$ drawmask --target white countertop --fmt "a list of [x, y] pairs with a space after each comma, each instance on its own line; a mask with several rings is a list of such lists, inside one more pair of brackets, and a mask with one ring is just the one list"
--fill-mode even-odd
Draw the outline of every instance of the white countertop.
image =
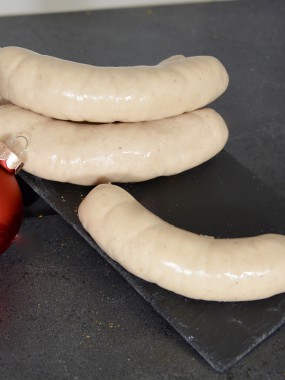
[[90, 10], [125, 7], [144, 6], [151, 6], [169, 4], [204, 2], [225, 1], [230, 1], [228, 0], [152, 0], [80, 0], [82, 1], [74, 0], [48, 0], [50, 1], [42, 0], [14, 0], [11, 2], [4, 1], [0, 3], [0, 16], [35, 14], [65, 12], [73, 11]]

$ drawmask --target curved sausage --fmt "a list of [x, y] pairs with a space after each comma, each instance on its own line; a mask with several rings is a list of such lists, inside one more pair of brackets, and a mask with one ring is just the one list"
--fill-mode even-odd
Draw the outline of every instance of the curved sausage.
[[201, 110], [171, 118], [155, 121], [138, 123], [88, 124], [82, 124], [56, 120], [25, 110], [13, 105], [0, 106], [0, 140], [7, 142], [13, 136], [22, 135], [26, 137], [29, 145], [26, 152], [21, 156], [25, 164], [24, 169], [30, 173], [46, 179], [84, 185], [91, 185], [102, 182], [135, 182], [145, 180], [159, 176], [172, 175], [196, 166], [209, 159], [220, 151], [225, 145], [228, 135], [228, 130], [222, 118], [214, 111], [210, 109]]
[[0, 94], [0, 106], [4, 105], [8, 103], [10, 102], [8, 101], [6, 101], [3, 97], [2, 98]]
[[224, 92], [228, 84], [228, 75], [224, 67], [216, 58], [206, 56], [187, 58], [179, 55], [166, 60], [155, 66], [115, 67], [99, 67], [67, 61], [43, 55], [18, 47], [7, 47], [0, 49], [0, 94], [6, 99], [17, 105], [54, 118], [66, 120], [100, 122], [110, 122], [119, 121], [132, 122], [154, 120], [177, 115], [203, 107], [211, 102]]
[[274, 234], [261, 235], [256, 237], [233, 239], [215, 239], [211, 237], [201, 236], [175, 227], [162, 220], [143, 207], [129, 193], [117, 186], [107, 184], [98, 186], [89, 193], [79, 207], [79, 217], [84, 227], [101, 248], [113, 259], [119, 263], [130, 272], [145, 280], [156, 283], [162, 287], [187, 297], [206, 300], [225, 301], [235, 301], [254, 300], [272, 296], [285, 291], [285, 236]]

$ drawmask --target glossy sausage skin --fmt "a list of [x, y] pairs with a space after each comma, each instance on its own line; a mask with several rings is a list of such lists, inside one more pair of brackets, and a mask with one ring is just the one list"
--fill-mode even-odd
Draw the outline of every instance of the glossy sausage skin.
[[206, 56], [185, 58], [184, 56], [175, 56], [168, 59], [155, 66], [111, 67], [99, 67], [67, 61], [52, 57], [41, 55], [26, 49], [15, 47], [0, 48], [0, 93], [4, 98], [21, 107], [58, 119], [78, 121], [105, 122], [112, 122], [116, 121], [133, 122], [154, 120], [177, 115], [203, 107], [213, 101], [224, 92], [228, 84], [228, 75], [224, 67], [219, 60], [213, 57]]
[[12, 104], [0, 107], [0, 139], [8, 143], [12, 137], [23, 135], [28, 139], [28, 147], [26, 151], [21, 157], [25, 163], [24, 170], [30, 173], [46, 179], [83, 185], [92, 185], [104, 182], [137, 182], [160, 176], [170, 175], [178, 173], [198, 165], [214, 156], [224, 147], [228, 137], [228, 130], [222, 118], [214, 111], [210, 109], [205, 109], [171, 118], [155, 121], [138, 123], [84, 124], [55, 120], [18, 107]]
[[187, 297], [198, 299], [218, 301], [239, 301], [254, 300], [268, 297], [285, 291], [285, 236], [274, 234], [269, 234], [253, 237], [234, 239], [215, 239], [211, 237], [201, 236], [172, 226], [150, 212], [137, 202], [133, 197], [120, 187], [108, 184], [98, 186], [89, 193], [79, 207], [79, 217], [84, 227], [101, 248], [113, 259], [119, 263], [130, 272], [145, 280], [156, 283], [162, 287]]
[[2, 98], [0, 94], [0, 106], [4, 105], [10, 102], [6, 101], [3, 97]]

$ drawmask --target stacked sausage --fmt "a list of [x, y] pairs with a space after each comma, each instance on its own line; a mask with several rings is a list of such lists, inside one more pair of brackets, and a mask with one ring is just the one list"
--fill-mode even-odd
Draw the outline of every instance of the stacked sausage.
[[[121, 182], [142, 181], [159, 176], [175, 174], [198, 165], [214, 156], [224, 147], [228, 137], [228, 130], [221, 116], [211, 109], [201, 109], [222, 94], [228, 86], [228, 75], [222, 64], [214, 57], [192, 57], [174, 56], [153, 67], [144, 66], [111, 68], [103, 68], [64, 61], [51, 57], [43, 56], [21, 48], [0, 48], [0, 97], [12, 103], [0, 107], [0, 140], [9, 141], [13, 136], [24, 135], [29, 143], [25, 158], [25, 170], [42, 178], [84, 185], [93, 185], [104, 182]], [[241, 239], [216, 240], [210, 237], [203, 237], [171, 226], [146, 210], [122, 188], [109, 184], [101, 184], [91, 191], [79, 207], [79, 217], [84, 227], [103, 250], [127, 269], [141, 278], [188, 297], [200, 299], [226, 301], [249, 300], [267, 297], [285, 291], [285, 237], [273, 234]]]
[[9, 47], [0, 49], [0, 95], [14, 105], [7, 105], [0, 108], [0, 139], [8, 140], [9, 136], [25, 135], [29, 142], [29, 147], [24, 157], [25, 170], [42, 178], [84, 185], [92, 185], [102, 182], [123, 182], [142, 181], [159, 176], [175, 174], [193, 167], [207, 160], [220, 151], [225, 144], [228, 136], [227, 128], [223, 120], [215, 111], [208, 109], [191, 112], [214, 100], [227, 88], [228, 76], [223, 66], [217, 59], [210, 57], [200, 57], [188, 58], [177, 56], [168, 59], [153, 67], [142, 66], [136, 67], [102, 68], [65, 61], [53, 57], [43, 56], [22, 48]]

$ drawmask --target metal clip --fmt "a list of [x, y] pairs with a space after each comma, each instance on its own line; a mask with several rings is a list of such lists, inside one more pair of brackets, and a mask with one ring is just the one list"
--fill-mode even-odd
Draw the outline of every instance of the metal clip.
[[19, 157], [26, 149], [28, 145], [28, 142], [25, 136], [16, 136], [11, 140], [10, 145], [13, 145], [16, 139], [22, 138], [24, 139], [26, 143], [26, 147], [19, 153], [19, 156], [14, 153], [10, 148], [2, 142], [0, 140], [0, 166], [1, 166], [7, 171], [12, 174], [17, 174], [22, 168], [24, 164]]

